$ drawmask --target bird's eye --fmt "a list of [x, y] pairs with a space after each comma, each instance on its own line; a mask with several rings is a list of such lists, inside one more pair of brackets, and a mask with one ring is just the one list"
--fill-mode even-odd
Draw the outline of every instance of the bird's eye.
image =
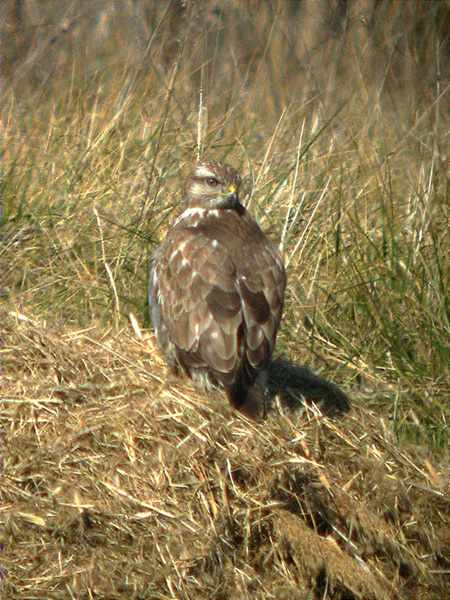
[[212, 177], [210, 177], [206, 179], [206, 183], [210, 186], [213, 187], [217, 187], [215, 186], [219, 185], [219, 181], [216, 178]]

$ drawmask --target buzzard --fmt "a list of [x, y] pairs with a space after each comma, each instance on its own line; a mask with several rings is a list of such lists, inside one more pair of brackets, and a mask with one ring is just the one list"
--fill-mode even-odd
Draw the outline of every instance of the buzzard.
[[195, 382], [207, 389], [218, 385], [223, 387], [232, 406], [251, 416], [258, 416], [264, 408], [265, 385], [282, 313], [286, 277], [282, 259], [277, 249], [267, 238], [239, 200], [240, 177], [234, 169], [220, 162], [204, 161], [198, 163], [187, 184], [183, 210], [150, 261], [149, 298], [150, 314], [158, 345], [170, 367], [176, 372], [180, 368]]

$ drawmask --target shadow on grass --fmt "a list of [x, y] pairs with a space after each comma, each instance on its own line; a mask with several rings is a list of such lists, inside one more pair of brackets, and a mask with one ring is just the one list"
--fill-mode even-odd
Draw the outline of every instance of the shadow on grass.
[[350, 410], [350, 401], [344, 392], [335, 384], [315, 374], [307, 366], [302, 366], [282, 358], [277, 358], [271, 364], [269, 370], [268, 390], [269, 394], [269, 411], [277, 394], [283, 407], [293, 411], [303, 408], [304, 404], [315, 402], [326, 416], [342, 416]]

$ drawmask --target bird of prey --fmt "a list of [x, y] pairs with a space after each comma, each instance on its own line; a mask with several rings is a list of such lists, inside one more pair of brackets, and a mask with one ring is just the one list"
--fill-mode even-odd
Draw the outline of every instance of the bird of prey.
[[150, 314], [158, 345], [170, 367], [176, 372], [182, 369], [192, 380], [207, 390], [216, 385], [223, 387], [231, 404], [248, 416], [258, 417], [264, 411], [266, 390], [267, 370], [270, 363], [282, 314], [286, 279], [283, 261], [280, 254], [239, 200], [240, 177], [234, 169], [223, 163], [205, 160], [197, 164], [187, 183], [182, 212], [168, 232], [164, 241], [155, 251], [150, 262], [149, 287]]

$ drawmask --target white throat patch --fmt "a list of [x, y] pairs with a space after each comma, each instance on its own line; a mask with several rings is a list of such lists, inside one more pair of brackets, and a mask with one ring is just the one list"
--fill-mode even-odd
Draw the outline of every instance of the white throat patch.
[[187, 209], [176, 219], [175, 225], [179, 224], [182, 221], [188, 219], [195, 219], [195, 223], [193, 223], [193, 226], [196, 226], [201, 219], [208, 217], [219, 217], [219, 210], [215, 209], [209, 209], [198, 207], [192, 207]]

